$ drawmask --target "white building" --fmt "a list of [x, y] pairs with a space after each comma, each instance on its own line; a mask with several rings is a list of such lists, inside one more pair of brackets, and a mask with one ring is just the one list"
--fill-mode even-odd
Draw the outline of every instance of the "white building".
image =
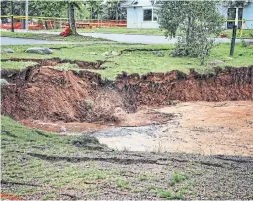
[[127, 28], [159, 28], [159, 24], [157, 22], [157, 17], [154, 11], [154, 9], [155, 9], [150, 0], [130, 0], [125, 4], [121, 6], [127, 8]]
[[[159, 28], [159, 25], [157, 21], [158, 20], [157, 15], [155, 9], [157, 8], [152, 4], [156, 1], [154, 0], [129, 0], [128, 2], [122, 5], [122, 7], [126, 7], [127, 9], [127, 28]], [[236, 7], [232, 8], [225, 5], [221, 5], [220, 4], [219, 9], [222, 15], [224, 15], [227, 19], [232, 20], [246, 20], [246, 21], [243, 25], [243, 29], [253, 29], [253, 2], [249, 2], [247, 6], [241, 7]], [[242, 24], [242, 22], [238, 21], [234, 22], [227, 22], [225, 25], [226, 28], [232, 28], [234, 24], [238, 25], [238, 28], [240, 28]], [[252, 21], [247, 21], [247, 20], [251, 20]]]

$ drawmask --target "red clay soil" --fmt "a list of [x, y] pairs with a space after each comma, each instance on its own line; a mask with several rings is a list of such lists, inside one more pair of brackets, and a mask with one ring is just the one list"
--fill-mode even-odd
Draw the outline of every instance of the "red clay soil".
[[6, 200], [24, 200], [20, 197], [19, 197], [7, 194], [0, 194], [0, 198]]
[[[140, 105], [154, 106], [169, 105], [173, 100], [188, 101], [215, 101], [238, 100], [253, 100], [253, 67], [243, 68], [226, 68], [224, 71], [217, 69], [215, 74], [200, 75], [193, 71], [188, 75], [178, 71], [174, 71], [166, 73], [150, 73], [141, 77], [137, 74], [129, 75], [123, 74], [117, 77], [116, 82], [107, 82], [102, 80], [99, 74], [83, 70], [78, 72], [72, 71], [60, 71], [49, 68], [42, 67], [38, 68], [29, 68], [15, 75], [6, 73], [2, 77], [12, 82], [12, 84], [2, 85], [2, 114], [10, 116], [17, 120], [29, 119], [47, 121], [80, 122], [119, 122], [124, 114], [135, 112]], [[119, 115], [119, 111], [123, 111]]]
[[77, 121], [82, 122], [117, 121], [117, 118], [113, 114], [114, 109], [118, 107], [128, 112], [132, 107], [127, 101], [122, 98], [121, 94], [115, 90], [111, 90], [106, 87], [99, 86], [101, 81], [99, 74], [86, 71], [81, 72], [77, 75], [71, 71], [65, 71], [63, 72], [48, 68], [31, 68], [33, 69], [28, 69], [20, 74], [19, 79], [15, 79], [15, 84], [2, 86], [2, 114], [10, 116], [17, 120], [26, 119], [39, 119], [45, 121], [54, 121], [58, 120], [66, 122], [72, 122]]
[[68, 134], [78, 134], [86, 132], [92, 132], [110, 129], [118, 127], [135, 127], [151, 125], [165, 124], [175, 116], [172, 114], [167, 114], [159, 112], [145, 108], [138, 109], [135, 113], [127, 113], [120, 108], [114, 108], [113, 115], [117, 118], [116, 122], [95, 123], [87, 122], [64, 122], [60, 121], [54, 122], [47, 122], [39, 120], [26, 119], [19, 121], [26, 126], [43, 130], [47, 131], [63, 133], [62, 132], [61, 128], [65, 127]]
[[192, 70], [189, 75], [183, 73], [179, 71], [173, 71], [166, 73], [151, 73], [141, 76], [137, 74], [128, 75], [124, 74], [117, 76], [116, 83], [119, 88], [127, 90], [132, 89], [137, 93], [137, 97], [139, 104], [152, 105], [167, 105], [171, 100], [188, 101], [218, 101], [253, 100], [253, 66], [250, 67], [232, 68], [228, 67], [224, 70], [217, 68], [215, 74], [211, 74], [201, 75]]

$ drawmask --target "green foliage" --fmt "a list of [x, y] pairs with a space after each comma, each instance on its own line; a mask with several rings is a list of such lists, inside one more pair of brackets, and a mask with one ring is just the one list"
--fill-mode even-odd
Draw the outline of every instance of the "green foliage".
[[[67, 17], [67, 12], [65, 12], [65, 11], [67, 7], [66, 1], [60, 0], [62, 1], [52, 1], [32, 0], [34, 1], [29, 1], [29, 16], [35, 16], [54, 17]], [[13, 7], [14, 15], [18, 15], [22, 16], [25, 15], [25, 1], [18, 0], [14, 0], [16, 1], [13, 1]], [[3, 1], [1, 6], [1, 14], [4, 15], [10, 15], [11, 13], [11, 1]]]
[[54, 17], [67, 17], [67, 13], [66, 12], [67, 6], [66, 2], [62, 1], [50, 1], [32, 0], [34, 1], [29, 1], [29, 15], [31, 16], [35, 16]]
[[117, 187], [118, 186], [120, 188], [124, 188], [128, 189], [130, 186], [129, 187], [130, 183], [127, 181], [123, 180], [119, 178], [116, 180]]
[[172, 193], [171, 191], [163, 190], [162, 190], [158, 192], [158, 195], [160, 198], [164, 198], [170, 200], [182, 199], [184, 194], [184, 192], [185, 191], [181, 190], [180, 191], [176, 193]]
[[220, 32], [221, 33], [224, 20], [222, 16], [217, 9], [216, 2], [214, 1], [164, 1], [161, 5], [161, 10], [159, 13], [159, 23], [161, 28], [166, 30], [165, 36], [175, 37], [178, 29], [182, 31], [183, 35], [179, 39], [175, 50], [172, 56], [186, 56], [199, 57], [201, 64], [203, 66], [205, 57], [210, 55], [210, 51], [213, 46], [213, 40], [209, 38], [214, 34], [218, 36]]
[[150, 176], [145, 174], [142, 174], [138, 176], [138, 179], [141, 181], [146, 181], [150, 179]]
[[102, 15], [102, 19], [111, 20], [126, 20], [126, 8], [121, 8], [120, 6], [121, 4], [126, 2], [126, 0], [109, 0], [104, 3], [102, 11], [101, 10]]
[[252, 0], [238, 0], [240, 1], [236, 0], [224, 0], [226, 1], [222, 1], [222, 5], [226, 7], [243, 7], [247, 6], [251, 1], [252, 3]]
[[84, 3], [85, 6], [89, 12], [88, 20], [89, 19], [99, 19], [101, 14], [102, 6], [102, 0], [93, 1], [91, 0], [85, 0]]
[[189, 178], [185, 175], [185, 174], [177, 172], [173, 172], [170, 183], [171, 186], [175, 185], [175, 184], [185, 180]]

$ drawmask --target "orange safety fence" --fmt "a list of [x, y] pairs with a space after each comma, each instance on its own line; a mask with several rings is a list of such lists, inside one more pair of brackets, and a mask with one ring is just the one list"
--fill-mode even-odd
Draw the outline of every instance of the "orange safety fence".
[[[28, 30], [32, 30], [51, 29], [66, 28], [66, 27], [68, 23], [68, 18], [53, 18], [49, 19], [49, 17], [31, 17], [29, 16]], [[90, 28], [109, 27], [127, 27], [127, 21], [125, 20], [103, 20], [93, 19], [90, 19], [86, 20], [82, 20], [76, 21], [76, 27], [79, 28]], [[26, 16], [13, 16], [14, 20], [14, 29], [22, 29], [22, 24], [21, 20], [27, 19], [24, 17]], [[1, 29], [5, 29], [10, 30], [11, 28], [11, 23], [9, 22], [7, 23], [1, 23]], [[2, 18], [6, 18], [10, 19], [10, 16], [1, 16]]]
[[[122, 22], [114, 22], [106, 21], [94, 22], [78, 21], [80, 22], [76, 22], [76, 27], [79, 28], [91, 28], [108, 27], [127, 27], [127, 24]], [[28, 29], [31, 30], [51, 29], [56, 29], [56, 26], [54, 21], [45, 21], [46, 24], [47, 22], [47, 29], [45, 24], [35, 23], [37, 22], [29, 23], [28, 25]], [[11, 23], [4, 23], [2, 24], [1, 25], [1, 29], [5, 29], [10, 30], [11, 28]], [[22, 23], [20, 22], [14, 22], [14, 29], [22, 29]], [[68, 23], [61, 22], [60, 25], [58, 22], [58, 28], [66, 28], [66, 27]]]

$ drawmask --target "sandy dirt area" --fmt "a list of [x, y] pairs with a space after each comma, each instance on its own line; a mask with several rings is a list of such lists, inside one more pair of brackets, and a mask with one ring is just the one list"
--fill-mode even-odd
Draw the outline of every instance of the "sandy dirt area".
[[[66, 134], [77, 135], [88, 134], [97, 137], [101, 143], [105, 144], [112, 148], [119, 150], [159, 152], [180, 152], [210, 155], [224, 154], [225, 155], [232, 155], [253, 156], [253, 101], [237, 101], [233, 102], [229, 101], [227, 102], [186, 102], [167, 107], [156, 109], [144, 109], [132, 114], [123, 114], [120, 122], [116, 124], [80, 123], [65, 123], [61, 122], [47, 123], [39, 121], [30, 121], [24, 120], [23, 123], [28, 126], [38, 128], [49, 131], [60, 132], [61, 127], [66, 127]], [[162, 120], [165, 116], [166, 121]]]
[[159, 109], [160, 112], [170, 113], [174, 113], [178, 116], [174, 120], [175, 123], [169, 122], [159, 130], [157, 135], [159, 139], [155, 142], [159, 143], [156, 148], [161, 151], [178, 152], [198, 153], [206, 155], [218, 154], [233, 155], [253, 155], [253, 102], [222, 102], [216, 103], [204, 102], [188, 103], [181, 103], [174, 107], [170, 107]]
[[169, 113], [175, 115], [173, 119], [169, 121], [164, 125], [155, 127], [155, 129], [151, 127], [134, 128], [127, 128], [129, 134], [126, 134], [126, 128], [121, 128], [121, 130], [110, 129], [110, 135], [104, 132], [99, 132], [94, 135], [101, 141], [99, 142], [106, 144], [110, 147], [120, 150], [143, 151], [168, 152], [181, 152], [208, 155], [218, 155], [216, 154], [251, 156], [253, 155], [253, 102], [221, 102], [217, 103], [211, 102], [188, 102], [186, 103], [180, 103], [175, 106], [161, 108], [154, 110], [163, 113]]

